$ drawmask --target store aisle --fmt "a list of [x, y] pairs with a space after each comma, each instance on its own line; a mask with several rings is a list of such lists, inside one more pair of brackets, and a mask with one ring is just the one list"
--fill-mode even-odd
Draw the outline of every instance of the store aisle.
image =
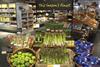
[[2, 49], [5, 48], [8, 44], [2, 39], [0, 39], [0, 67], [10, 67], [8, 63], [7, 62], [7, 57], [6, 59], [7, 55], [5, 54], [1, 54]]
[[6, 59], [7, 55], [8, 54], [1, 54], [2, 51], [8, 50], [8, 45], [10, 44], [6, 41], [5, 40], [4, 38], [8, 36], [9, 35], [14, 35], [14, 33], [12, 33], [4, 32], [0, 31], [0, 67], [10, 67], [8, 63], [7, 62], [7, 57]]
[[100, 58], [100, 30], [98, 30], [96, 36], [94, 43], [94, 47], [93, 52], [94, 55]]

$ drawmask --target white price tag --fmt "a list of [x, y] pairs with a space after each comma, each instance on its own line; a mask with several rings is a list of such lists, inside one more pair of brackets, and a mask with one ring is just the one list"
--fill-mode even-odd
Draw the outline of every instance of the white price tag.
[[8, 52], [6, 51], [2, 51], [1, 54], [6, 54]]
[[39, 28], [40, 26], [40, 24], [34, 24], [34, 28]]
[[60, 67], [60, 64], [56, 64], [54, 65], [49, 65], [46, 67]]
[[47, 67], [53, 67], [53, 65], [47, 65]]
[[60, 65], [58, 64], [56, 65], [52, 66], [54, 67], [60, 67]]

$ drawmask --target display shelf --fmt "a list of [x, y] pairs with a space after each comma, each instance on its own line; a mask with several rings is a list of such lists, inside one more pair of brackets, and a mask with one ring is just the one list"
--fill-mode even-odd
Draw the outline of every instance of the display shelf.
[[25, 0], [26, 3], [31, 4], [35, 4], [35, 1], [33, 0]]
[[4, 17], [13, 18], [17, 16], [12, 16], [0, 15], [0, 17]]
[[34, 43], [33, 48], [37, 47], [35, 48], [44, 48], [42, 47], [47, 48], [54, 48], [61, 47], [65, 47], [69, 49], [75, 49], [75, 46], [71, 47], [67, 46], [68, 45], [64, 46], [44, 46], [40, 44], [35, 44]]
[[[50, 66], [50, 67], [56, 66], [57, 65], [57, 67], [60, 66], [60, 67], [66, 67], [67, 66], [67, 67], [74, 67], [74, 63], [72, 59], [73, 59], [73, 57], [75, 55], [73, 51], [69, 49], [64, 48], [64, 47], [60, 48], [60, 47], [56, 47], [56, 48], [40, 48], [37, 52], [38, 53], [37, 56], [40, 59], [37, 61], [37, 63], [36, 63], [36, 67], [49, 67]], [[59, 63], [60, 61], [57, 61], [57, 57], [59, 57], [61, 59], [61, 57], [59, 57], [61, 55], [61, 53], [63, 53], [63, 50], [62, 50], [62, 52], [59, 52], [62, 49], [66, 50], [66, 52], [64, 52], [64, 53], [66, 53], [66, 58], [64, 59], [65, 60], [66, 58], [69, 58], [68, 60], [65, 61], [65, 63], [62, 63], [63, 61], [61, 63]], [[59, 56], [57, 56], [54, 54], [56, 50], [57, 55], [59, 55]], [[45, 59], [47, 59], [47, 60], [45, 61], [45, 63], [43, 63], [44, 60], [43, 60], [45, 58]], [[53, 58], [53, 61], [49, 62], [48, 61], [52, 60], [52, 58]], [[50, 56], [49, 58], [47, 59], [47, 56]], [[64, 54], [62, 55], [63, 57], [64, 58]], [[54, 55], [54, 57], [51, 57], [52, 56]], [[44, 52], [44, 53], [41, 53], [41, 52]], [[50, 55], [48, 55], [48, 52]], [[56, 58], [56, 61], [55, 61], [55, 58]], [[60, 53], [60, 54], [58, 54], [58, 53]], [[54, 64], [52, 64], [53, 62]], [[44, 58], [43, 58], [44, 55]], [[42, 55], [42, 54], [44, 54]], [[47, 54], [45, 55], [45, 54]], [[52, 55], [50, 56], [50, 55]], [[51, 59], [50, 58], [51, 57]], [[46, 49], [46, 50], [45, 50]], [[50, 50], [49, 50], [50, 49]], [[58, 51], [58, 52], [57, 52]], [[53, 52], [53, 53], [52, 52]], [[52, 53], [52, 54], [51, 53]], [[56, 56], [56, 57], [55, 56]], [[54, 58], [55, 57], [55, 58]], [[49, 59], [49, 60], [48, 59]], [[47, 63], [46, 62], [47, 62]]]
[[[0, 21], [0, 23], [6, 23], [4, 24], [9, 23], [16, 23], [17, 24], [16, 21]], [[16, 25], [16, 26], [17, 26], [18, 25]]]
[[74, 42], [74, 40], [66, 40], [67, 43], [64, 45], [45, 45], [41, 42], [43, 41], [37, 42], [39, 43], [35, 42], [33, 46], [34, 47], [63, 47], [70, 48], [74, 48], [75, 47]]
[[0, 26], [0, 31], [10, 32], [15, 33], [17, 32], [17, 27], [15, 27], [9, 26], [11, 27], [7, 26], [2, 26], [4, 27]]
[[[18, 21], [17, 21], [19, 19], [19, 17], [17, 17], [18, 16], [18, 13], [17, 12], [18, 12], [18, 10], [17, 8], [20, 5], [16, 3], [7, 3], [7, 4], [0, 4], [0, 23], [4, 23], [4, 25], [3, 25], [4, 27], [0, 28], [0, 31], [16, 32], [17, 33], [18, 30], [17, 30], [19, 25], [18, 25]], [[7, 27], [5, 27], [8, 23], [10, 24], [8, 26]], [[16, 28], [13, 27], [12, 25], [15, 25], [16, 26]], [[8, 27], [8, 26], [10, 26], [11, 28]], [[20, 3], [21, 4], [21, 3]], [[3, 5], [3, 6], [2, 6]], [[13, 28], [13, 29], [12, 29]]]
[[[33, 29], [32, 28], [28, 28], [30, 29], [22, 30], [23, 32], [21, 33], [25, 34], [33, 32]], [[27, 26], [26, 25], [26, 27], [27, 27]]]
[[16, 18], [16, 5], [15, 3], [10, 3], [8, 4], [0, 4], [0, 22], [3, 23], [9, 23], [7, 22], [11, 23], [16, 22], [16, 19], [14, 20], [12, 20], [12, 18]]
[[[22, 26], [28, 28], [32, 28], [30, 27], [34, 24], [32, 24], [33, 22], [33, 18], [32, 20], [33, 13], [31, 12], [33, 12], [30, 8], [29, 10], [23, 11], [22, 14]], [[23, 21], [23, 19], [24, 19], [24, 20]], [[23, 23], [24, 22], [26, 23]], [[31, 23], [30, 24], [30, 22], [31, 22]]]
[[11, 25], [17, 25], [17, 23], [15, 22], [10, 22]]
[[10, 14], [16, 14], [16, 12], [12, 11], [4, 11], [6, 12], [2, 11], [1, 10], [0, 14], [5, 14], [3, 13]]

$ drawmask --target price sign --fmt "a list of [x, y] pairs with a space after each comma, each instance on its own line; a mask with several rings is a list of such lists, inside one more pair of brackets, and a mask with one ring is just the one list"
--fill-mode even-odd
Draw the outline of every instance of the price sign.
[[7, 54], [7, 51], [2, 51], [1, 54]]
[[33, 28], [39, 28], [40, 26], [40, 24], [34, 24]]
[[74, 45], [75, 41], [73, 40], [70, 40], [66, 41], [68, 47], [75, 47], [75, 43]]
[[59, 64], [55, 65], [57, 64], [53, 65], [49, 65], [46, 67], [60, 67], [60, 65]]
[[53, 67], [53, 65], [47, 65], [47, 67]]
[[54, 65], [54, 67], [60, 67], [60, 65]]

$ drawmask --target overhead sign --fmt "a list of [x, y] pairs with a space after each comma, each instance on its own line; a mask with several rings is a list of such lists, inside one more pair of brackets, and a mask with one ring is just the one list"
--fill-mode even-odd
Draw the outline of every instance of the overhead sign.
[[71, 10], [73, 5], [71, 4], [73, 4], [73, 0], [36, 0], [36, 7], [38, 11], [38, 9], [41, 10], [52, 10], [50, 9], [62, 10], [62, 9], [67, 10], [65, 9]]

